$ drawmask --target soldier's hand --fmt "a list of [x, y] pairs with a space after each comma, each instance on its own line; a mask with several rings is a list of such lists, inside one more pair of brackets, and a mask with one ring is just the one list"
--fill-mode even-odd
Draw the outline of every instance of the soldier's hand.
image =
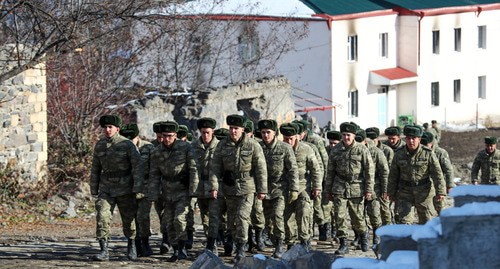
[[366, 200], [371, 200], [372, 194], [370, 192], [366, 192], [364, 196]]
[[137, 200], [142, 199], [145, 197], [144, 193], [138, 192], [140, 193], [136, 193], [135, 195], [136, 199], [139, 199]]
[[211, 198], [216, 199], [217, 199], [218, 190], [217, 192], [217, 190], [213, 190], [212, 192], [211, 190]]
[[261, 193], [260, 192], [257, 196], [257, 199], [261, 200], [265, 199], [266, 195], [267, 194]]
[[436, 195], [436, 201], [439, 201], [437, 202], [444, 200], [445, 195]]
[[289, 203], [287, 204], [290, 204], [297, 200], [299, 195], [298, 191], [292, 191], [289, 193], [289, 197], [287, 202]]
[[318, 197], [321, 193], [321, 190], [317, 189], [312, 190], [312, 193], [311, 193], [314, 198]]

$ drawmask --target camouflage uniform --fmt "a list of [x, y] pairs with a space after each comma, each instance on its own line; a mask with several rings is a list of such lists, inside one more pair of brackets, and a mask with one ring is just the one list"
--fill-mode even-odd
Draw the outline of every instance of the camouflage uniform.
[[[432, 150], [435, 153], [438, 160], [445, 179], [447, 189], [451, 189], [451, 188], [455, 187], [455, 185], [453, 181], [454, 174], [453, 167], [450, 160], [448, 152], [446, 150], [435, 145], [433, 145]], [[444, 198], [442, 201], [437, 201], [435, 198], [433, 201], [435, 209], [439, 215], [441, 211], [446, 206]]]
[[488, 154], [485, 150], [480, 151], [475, 158], [472, 166], [471, 177], [472, 182], [477, 181], [478, 177], [479, 170], [481, 170], [480, 184], [493, 185], [500, 185], [500, 151], [495, 149], [495, 150], [492, 154]]
[[157, 201], [161, 193], [164, 203], [164, 210], [161, 225], [165, 225], [175, 250], [183, 251], [186, 243], [187, 237], [186, 229], [187, 223], [186, 217], [189, 209], [190, 198], [194, 193], [197, 188], [198, 182], [198, 175], [195, 161], [193, 157], [190, 144], [181, 140], [176, 140], [170, 149], [163, 144], [157, 147], [151, 154], [150, 169], [150, 180], [148, 188], [148, 198], [152, 201]]
[[439, 162], [436, 156], [431, 150], [426, 147], [419, 145], [417, 149], [412, 153], [406, 148], [396, 151], [394, 157], [390, 170], [388, 185], [388, 196], [397, 198], [397, 209], [399, 216], [397, 222], [404, 224], [413, 224], [413, 218], [411, 212], [415, 205], [419, 219], [419, 223], [423, 224], [432, 218], [433, 212], [433, 206], [432, 202], [434, 195], [446, 195], [445, 183]]
[[[288, 245], [294, 245], [298, 237], [301, 243], [308, 244], [311, 238], [310, 229], [312, 220], [311, 219], [311, 203], [310, 196], [306, 188], [322, 190], [322, 180], [320, 166], [314, 151], [310, 146], [303, 142], [299, 141], [295, 147], [293, 148], [298, 167], [299, 185], [299, 195], [298, 199], [285, 207], [285, 240]], [[306, 173], [309, 173], [310, 179], [306, 179]]]
[[396, 145], [390, 145], [386, 142], [388, 141], [384, 141], [384, 144], [390, 147], [393, 151], [394, 152], [395, 152], [400, 149], [404, 148], [406, 146], [406, 142], [404, 140], [400, 139]]
[[[390, 200], [382, 199], [381, 197], [377, 197], [378, 202], [380, 206], [380, 210], [382, 225], [387, 225], [392, 224], [392, 218], [393, 214], [392, 210], [390, 206]], [[389, 169], [392, 162], [394, 156], [394, 152], [391, 147], [379, 141], [377, 141], [377, 148], [381, 149], [383, 152], [387, 162]]]
[[275, 138], [271, 144], [267, 145], [262, 141], [260, 142], [266, 159], [268, 175], [268, 194], [263, 202], [265, 216], [268, 221], [267, 226], [270, 232], [273, 236], [273, 242], [276, 248], [280, 247], [285, 237], [285, 224], [284, 220], [285, 202], [285, 196], [288, 197], [289, 191], [299, 191], [299, 185], [298, 168], [293, 148], [289, 145]]
[[223, 182], [221, 191], [225, 194], [227, 210], [227, 229], [234, 239], [238, 249], [241, 249], [248, 239], [248, 230], [250, 222], [250, 216], [254, 201], [255, 192], [263, 194], [267, 193], [267, 172], [265, 160], [262, 149], [257, 141], [242, 134], [242, 138], [236, 143], [228, 137], [219, 142], [215, 150], [210, 169], [210, 191], [219, 191], [219, 178]]
[[[139, 238], [143, 238], [151, 236], [150, 223], [150, 214], [152, 203], [145, 198], [143, 198], [138, 200], [137, 219], [136, 218], [137, 230], [137, 234]], [[144, 192], [148, 190], [149, 170], [149, 164], [151, 152], [154, 150], [154, 146], [150, 142], [139, 140], [137, 146], [141, 155], [141, 167], [144, 172]]]

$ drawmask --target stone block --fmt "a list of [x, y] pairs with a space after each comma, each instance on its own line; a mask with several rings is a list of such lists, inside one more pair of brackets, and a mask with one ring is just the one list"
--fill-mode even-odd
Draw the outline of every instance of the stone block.
[[289, 264], [294, 260], [298, 259], [301, 256], [305, 255], [310, 252], [301, 244], [297, 244], [283, 254], [282, 259], [285, 263]]
[[382, 260], [386, 260], [390, 254], [394, 251], [399, 250], [417, 250], [418, 247], [416, 242], [410, 237], [412, 236], [401, 237], [385, 236], [381, 236], [380, 239], [380, 243], [379, 247], [380, 251], [380, 259]]
[[39, 161], [44, 161], [48, 160], [48, 153], [46, 152], [38, 152], [37, 159]]
[[35, 142], [30, 145], [30, 150], [33, 152], [41, 152], [43, 148], [43, 143], [41, 142]]
[[33, 110], [36, 114], [36, 112], [40, 112], [43, 111], [43, 107], [42, 102], [35, 102], [33, 105]]
[[25, 94], [26, 94], [28, 98], [27, 102], [30, 103], [35, 103], [37, 100], [37, 96], [35, 95], [38, 95], [30, 92], [25, 92]]
[[11, 117], [10, 122], [10, 126], [16, 127], [18, 125], [20, 118], [18, 114], [12, 114]]
[[47, 100], [47, 94], [44, 92], [39, 92], [37, 95], [37, 99], [35, 99], [39, 102], [46, 102]]
[[37, 134], [35, 133], [31, 133], [27, 135], [27, 139], [28, 143], [33, 143], [37, 141]]
[[331, 260], [326, 253], [321, 252], [317, 251], [312, 251], [308, 253], [299, 257], [290, 264], [292, 268], [317, 269], [328, 268], [329, 268], [332, 262]]
[[42, 132], [43, 130], [43, 123], [41, 122], [35, 122], [37, 123], [33, 123], [33, 131], [36, 132]]
[[246, 257], [242, 258], [239, 262], [235, 264], [233, 268], [238, 269], [287, 269], [286, 265], [282, 262], [283, 261], [268, 258], [265, 256], [261, 254], [257, 254], [252, 257]]
[[37, 161], [38, 157], [38, 153], [34, 152], [29, 152], [26, 156], [24, 160], [27, 163], [35, 163], [33, 162]]
[[17, 147], [22, 145], [26, 145], [27, 143], [27, 137], [25, 133], [23, 132], [17, 132], [15, 133], [11, 133], [9, 134], [9, 138], [4, 142], [7, 148]]
[[191, 264], [190, 269], [222, 269], [231, 268], [229, 267], [224, 265], [223, 261], [217, 256], [210, 251], [206, 250], [202, 253], [202, 254], [198, 256], [196, 260]]
[[441, 237], [434, 238], [427, 238], [418, 240], [418, 244], [419, 268], [449, 268], [447, 264], [448, 256], [448, 247], [450, 242], [446, 239]]

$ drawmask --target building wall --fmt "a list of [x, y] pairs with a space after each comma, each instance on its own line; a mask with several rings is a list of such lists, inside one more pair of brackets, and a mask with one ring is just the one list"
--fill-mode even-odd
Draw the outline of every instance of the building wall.
[[43, 180], [47, 173], [47, 130], [46, 79], [44, 65], [40, 64], [0, 84], [0, 118], [1, 122], [0, 137], [0, 164], [4, 165], [9, 165], [21, 171], [21, 180], [28, 181]]

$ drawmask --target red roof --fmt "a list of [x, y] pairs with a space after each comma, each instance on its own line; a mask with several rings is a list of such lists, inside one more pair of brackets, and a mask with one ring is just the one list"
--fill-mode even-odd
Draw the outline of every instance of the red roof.
[[383, 69], [371, 71], [376, 74], [384, 77], [390, 80], [394, 80], [406, 78], [415, 77], [417, 76], [417, 74], [413, 72], [407, 70], [400, 67], [397, 67], [393, 68]]

